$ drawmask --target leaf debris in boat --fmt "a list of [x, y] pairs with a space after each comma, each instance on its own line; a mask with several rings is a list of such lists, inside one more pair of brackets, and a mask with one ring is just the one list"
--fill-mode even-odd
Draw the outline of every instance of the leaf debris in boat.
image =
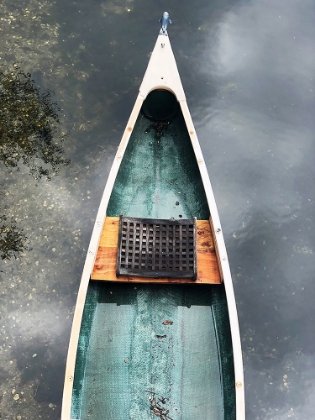
[[153, 394], [149, 397], [150, 405], [150, 410], [152, 410], [153, 414], [158, 417], [162, 420], [173, 420], [169, 415], [169, 410], [162, 405], [166, 404], [169, 400], [169, 398], [161, 397], [157, 394], [153, 392], [150, 392]]

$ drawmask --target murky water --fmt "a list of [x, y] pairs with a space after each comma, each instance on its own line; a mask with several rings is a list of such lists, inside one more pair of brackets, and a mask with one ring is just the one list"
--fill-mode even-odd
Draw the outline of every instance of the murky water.
[[[6, 236], [10, 227], [13, 247], [20, 245], [20, 251], [1, 261], [1, 324], [0, 409], [2, 419], [59, 419], [65, 361], [76, 294], [95, 215], [113, 156], [134, 101], [158, 32], [158, 18], [166, 7], [174, 22], [169, 32], [188, 101], [207, 163], [221, 217], [234, 280], [243, 346], [246, 380], [247, 416], [249, 420], [311, 419], [314, 415], [315, 368], [314, 349], [315, 251], [314, 226], [315, 196], [314, 182], [315, 124], [314, 114], [315, 34], [314, 25], [315, 9], [313, 0], [301, 2], [280, 0], [207, 2], [200, 0], [192, 4], [178, 1], [172, 4], [129, 1], [23, 1], [2, 0], [0, 11], [0, 70], [8, 75], [17, 65], [25, 73], [30, 72], [38, 87], [55, 91], [50, 101], [63, 109], [53, 132], [63, 148], [64, 159], [71, 159], [71, 163], [59, 162], [57, 174], [50, 162], [46, 163], [51, 179], [33, 177], [34, 168], [43, 167], [44, 156], [34, 156], [10, 169], [5, 164], [3, 148], [0, 153], [0, 230]], [[22, 123], [14, 128], [15, 134], [29, 120], [26, 115]], [[0, 147], [4, 137], [2, 120]]]

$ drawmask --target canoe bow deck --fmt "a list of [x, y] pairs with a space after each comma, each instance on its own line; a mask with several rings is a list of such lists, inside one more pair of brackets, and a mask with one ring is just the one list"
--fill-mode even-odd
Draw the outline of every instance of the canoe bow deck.
[[[243, 371], [238, 322], [232, 283], [222, 232], [211, 187], [168, 37], [159, 35], [134, 107], [115, 158], [105, 189], [95, 224], [80, 286], [71, 335], [67, 363], [62, 412], [62, 420], [76, 419], [143, 420], [158, 418], [166, 420], [233, 420], [245, 419], [244, 408]], [[175, 230], [176, 220], [196, 219], [196, 252], [197, 278], [168, 278], [164, 276], [116, 276], [116, 267], [119, 232], [118, 221], [121, 215], [148, 220], [172, 219], [170, 231]], [[171, 232], [171, 239], [165, 239], [168, 248], [163, 251], [162, 246], [157, 246], [160, 258], [166, 260], [175, 241]], [[157, 256], [141, 236], [140, 255], [150, 253]], [[171, 270], [179, 269], [174, 256]], [[130, 261], [137, 257], [130, 254]]]

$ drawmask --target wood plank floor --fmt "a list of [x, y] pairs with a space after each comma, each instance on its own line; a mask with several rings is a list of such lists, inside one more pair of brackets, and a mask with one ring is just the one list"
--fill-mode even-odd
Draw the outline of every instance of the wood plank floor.
[[130, 276], [116, 276], [116, 265], [118, 245], [119, 217], [106, 217], [101, 237], [97, 255], [91, 278], [93, 280], [100, 280], [120, 282], [151, 283], [188, 283], [217, 284], [221, 283], [220, 274], [211, 231], [209, 220], [197, 220], [197, 230], [196, 234], [197, 244], [197, 280], [183, 279], [157, 278], [149, 278]]

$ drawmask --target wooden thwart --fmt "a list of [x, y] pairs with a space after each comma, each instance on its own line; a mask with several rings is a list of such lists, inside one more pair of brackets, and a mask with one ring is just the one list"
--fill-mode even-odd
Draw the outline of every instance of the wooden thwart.
[[99, 280], [124, 282], [151, 283], [190, 283], [217, 284], [221, 283], [220, 274], [211, 231], [209, 220], [197, 220], [196, 227], [197, 257], [197, 280], [172, 278], [150, 278], [130, 276], [116, 276], [116, 269], [118, 245], [119, 221], [119, 217], [106, 217], [92, 274], [90, 279]]

